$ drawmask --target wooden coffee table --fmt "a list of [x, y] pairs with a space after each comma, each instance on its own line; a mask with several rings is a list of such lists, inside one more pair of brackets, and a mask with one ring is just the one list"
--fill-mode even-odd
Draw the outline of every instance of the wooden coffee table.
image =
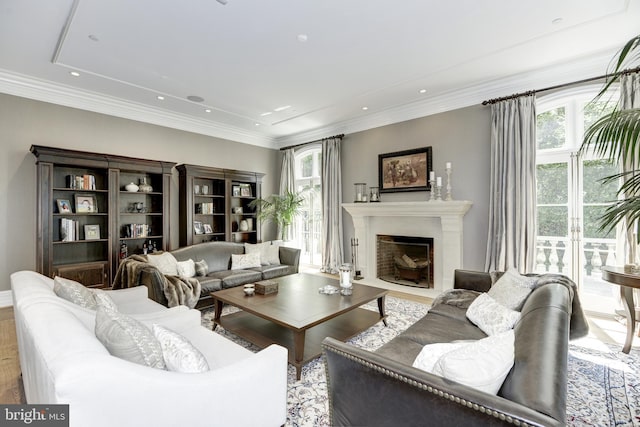
[[[276, 343], [289, 349], [288, 362], [296, 367], [296, 378], [300, 379], [302, 365], [321, 355], [321, 341], [328, 336], [344, 341], [367, 329], [381, 320], [387, 325], [384, 309], [384, 303], [387, 290], [354, 283], [352, 296], [343, 296], [339, 294], [328, 295], [319, 293], [319, 288], [329, 285], [340, 287], [337, 280], [311, 274], [300, 273], [275, 279], [279, 284], [279, 291], [275, 294], [246, 296], [241, 286], [210, 293], [215, 305], [214, 330], [218, 324], [227, 330], [245, 339], [261, 348]], [[221, 316], [223, 304], [229, 304], [242, 310], [228, 315]], [[378, 305], [378, 312], [358, 307], [377, 299]]]

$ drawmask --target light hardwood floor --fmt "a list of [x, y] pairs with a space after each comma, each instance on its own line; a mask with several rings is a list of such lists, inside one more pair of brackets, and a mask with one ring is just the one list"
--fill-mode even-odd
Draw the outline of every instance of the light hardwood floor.
[[26, 403], [22, 386], [21, 374], [18, 356], [18, 348], [15, 329], [14, 314], [12, 307], [4, 307], [0, 309], [0, 403], [5, 404], [15, 404]]

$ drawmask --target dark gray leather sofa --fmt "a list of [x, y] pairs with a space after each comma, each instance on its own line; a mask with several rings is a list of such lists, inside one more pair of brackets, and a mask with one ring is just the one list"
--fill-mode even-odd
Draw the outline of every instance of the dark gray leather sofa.
[[[570, 336], [575, 337], [586, 335], [588, 326], [571, 282], [567, 279], [555, 281], [546, 277], [544, 284], [534, 289], [523, 306], [520, 320], [515, 327], [515, 364], [496, 396], [491, 395], [412, 367], [413, 361], [425, 344], [482, 338], [487, 335], [466, 319], [467, 304], [435, 304], [424, 317], [398, 336], [375, 352], [370, 352], [330, 338], [323, 340], [323, 351], [327, 375], [332, 426], [489, 426], [498, 425], [563, 426], [566, 420], [567, 354]], [[485, 292], [490, 288], [492, 282], [489, 273], [456, 270], [454, 288]]]
[[[197, 278], [201, 285], [201, 295], [195, 308], [201, 309], [213, 305], [210, 292], [218, 290], [297, 273], [299, 268], [300, 249], [281, 246], [279, 249], [280, 265], [271, 265], [243, 270], [231, 270], [231, 254], [241, 254], [245, 252], [243, 243], [225, 242], [206, 242], [170, 251], [178, 261], [185, 261], [191, 259], [195, 261], [205, 260], [209, 269], [209, 275]], [[166, 305], [167, 301], [161, 286], [157, 281], [152, 281], [160, 287], [150, 291], [156, 301]]]

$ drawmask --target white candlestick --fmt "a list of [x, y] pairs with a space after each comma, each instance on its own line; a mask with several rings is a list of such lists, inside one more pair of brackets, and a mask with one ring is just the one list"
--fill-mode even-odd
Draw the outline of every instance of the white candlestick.
[[452, 166], [451, 162], [446, 162], [445, 167], [448, 170], [450, 170]]
[[435, 179], [435, 173], [436, 172], [432, 171], [430, 173], [430, 181], [436, 180]]
[[436, 179], [436, 185], [439, 187], [441, 187], [442, 183], [442, 179], [439, 175]]

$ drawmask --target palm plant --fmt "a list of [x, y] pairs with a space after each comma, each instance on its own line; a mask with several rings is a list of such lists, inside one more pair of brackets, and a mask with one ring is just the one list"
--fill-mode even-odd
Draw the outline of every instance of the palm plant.
[[255, 199], [248, 205], [252, 208], [257, 208], [257, 218], [261, 221], [270, 221], [277, 225], [278, 235], [278, 239], [285, 239], [287, 227], [291, 225], [295, 217], [299, 215], [305, 199], [302, 193], [294, 193], [287, 190], [284, 195], [274, 194], [265, 199]]
[[[600, 220], [600, 230], [608, 232], [615, 229], [617, 225], [626, 221], [626, 226], [631, 229], [640, 217], [640, 160], [640, 108], [622, 108], [618, 105], [609, 113], [604, 115], [586, 129], [580, 154], [591, 148], [595, 154], [613, 161], [624, 166], [625, 171], [603, 178], [603, 182], [618, 182], [621, 178], [623, 182], [617, 194], [619, 199], [606, 209]], [[609, 93], [612, 86], [620, 80], [621, 71], [640, 65], [640, 34], [627, 42], [618, 55], [617, 60], [613, 63], [603, 88], [591, 102], [596, 102]]]

